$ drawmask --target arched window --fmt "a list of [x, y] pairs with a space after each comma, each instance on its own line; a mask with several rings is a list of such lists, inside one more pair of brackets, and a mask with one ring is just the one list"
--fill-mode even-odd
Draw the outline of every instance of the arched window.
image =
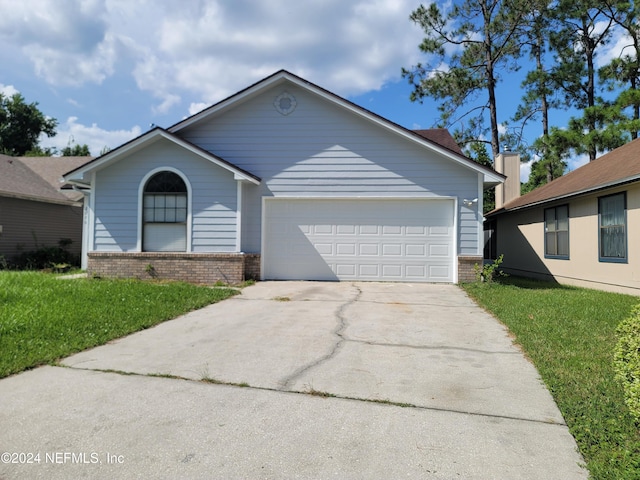
[[151, 251], [182, 252], [186, 251], [187, 227], [187, 200], [188, 194], [186, 185], [183, 179], [174, 172], [162, 171], [151, 176], [144, 186], [143, 197], [143, 251]]

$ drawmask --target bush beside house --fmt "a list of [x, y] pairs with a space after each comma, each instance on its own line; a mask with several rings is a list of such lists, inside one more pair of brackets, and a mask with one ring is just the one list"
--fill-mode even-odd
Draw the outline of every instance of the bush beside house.
[[638, 423], [640, 423], [640, 304], [632, 310], [632, 314], [618, 325], [617, 333], [620, 337], [616, 349], [614, 356], [614, 362], [617, 378], [621, 380], [625, 394], [625, 400], [632, 414]]

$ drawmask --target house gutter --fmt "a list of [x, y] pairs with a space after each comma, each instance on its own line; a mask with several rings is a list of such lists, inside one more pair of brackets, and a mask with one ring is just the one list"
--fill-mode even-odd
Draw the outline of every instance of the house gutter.
[[55, 204], [67, 206], [80, 206], [83, 204], [80, 202], [76, 202], [71, 200], [55, 199], [40, 197], [29, 195], [19, 194], [8, 192], [0, 192], [0, 196], [8, 198], [13, 198], [23, 200], [34, 201], [44, 203]]
[[640, 174], [623, 179], [607, 183], [563, 195], [542, 200], [512, 208], [502, 208], [493, 212], [488, 213], [485, 217], [489, 218], [504, 213], [513, 212], [530, 208], [570, 198], [600, 191], [619, 186], [623, 186], [635, 182], [640, 181]]

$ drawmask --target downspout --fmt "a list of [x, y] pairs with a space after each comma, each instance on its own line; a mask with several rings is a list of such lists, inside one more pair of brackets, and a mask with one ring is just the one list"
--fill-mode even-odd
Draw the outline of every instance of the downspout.
[[71, 185], [73, 190], [83, 194], [83, 210], [82, 233], [81, 258], [81, 270], [87, 270], [88, 266], [88, 253], [90, 237], [90, 233], [89, 229], [90, 225], [91, 210], [90, 203], [92, 197], [90, 189], [82, 189], [75, 185]]

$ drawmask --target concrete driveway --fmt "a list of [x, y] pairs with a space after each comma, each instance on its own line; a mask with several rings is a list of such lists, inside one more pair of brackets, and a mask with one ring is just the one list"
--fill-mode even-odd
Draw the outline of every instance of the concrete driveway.
[[534, 368], [513, 344], [505, 328], [451, 285], [367, 283], [265, 282], [244, 289], [241, 295], [120, 340], [67, 358], [59, 367], [44, 367], [0, 381], [0, 451], [26, 455], [1, 456], [0, 479], [27, 478], [295, 478], [580, 479], [588, 476], [561, 415]]

